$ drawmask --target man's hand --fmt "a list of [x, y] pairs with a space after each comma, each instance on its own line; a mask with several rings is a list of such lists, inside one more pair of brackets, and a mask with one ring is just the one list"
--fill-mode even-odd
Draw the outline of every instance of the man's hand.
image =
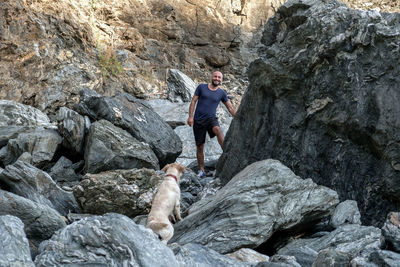
[[189, 117], [187, 121], [187, 123], [191, 128], [193, 126], [194, 122], [194, 121], [193, 117]]

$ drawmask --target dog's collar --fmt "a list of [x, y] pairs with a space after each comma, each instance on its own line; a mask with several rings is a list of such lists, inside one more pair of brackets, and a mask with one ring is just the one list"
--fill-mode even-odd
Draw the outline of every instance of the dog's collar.
[[172, 174], [166, 174], [166, 176], [168, 176], [173, 177], [176, 181], [177, 183], [178, 181], [178, 180], [176, 176]]

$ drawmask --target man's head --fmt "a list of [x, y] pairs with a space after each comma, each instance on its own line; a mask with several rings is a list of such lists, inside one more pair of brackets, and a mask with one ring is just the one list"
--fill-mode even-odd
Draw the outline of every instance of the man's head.
[[211, 80], [213, 86], [217, 86], [221, 85], [223, 77], [222, 73], [220, 71], [216, 71], [214, 72], [213, 72]]

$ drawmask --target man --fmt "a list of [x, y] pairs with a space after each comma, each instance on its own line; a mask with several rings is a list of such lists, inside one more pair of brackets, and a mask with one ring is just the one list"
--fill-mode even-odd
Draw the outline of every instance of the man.
[[219, 144], [222, 148], [224, 140], [224, 135], [219, 125], [218, 119], [216, 116], [216, 110], [220, 102], [223, 102], [232, 116], [235, 116], [235, 111], [230, 101], [227, 96], [227, 93], [219, 87], [222, 82], [223, 76], [221, 72], [216, 71], [212, 74], [211, 83], [207, 84], [200, 84], [196, 89], [191, 101], [189, 109], [189, 116], [187, 122], [190, 127], [193, 126], [193, 130], [196, 144], [196, 153], [199, 169], [198, 177], [201, 178], [205, 176], [204, 161], [204, 147], [207, 131], [211, 139], [216, 136]]

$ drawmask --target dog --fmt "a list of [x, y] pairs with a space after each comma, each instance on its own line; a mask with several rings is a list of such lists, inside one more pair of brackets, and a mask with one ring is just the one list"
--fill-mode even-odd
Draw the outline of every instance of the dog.
[[168, 241], [172, 238], [174, 231], [171, 221], [174, 222], [182, 220], [180, 213], [180, 193], [179, 180], [185, 169], [185, 167], [178, 163], [167, 164], [162, 170], [165, 172], [165, 178], [158, 188], [156, 193], [152, 202], [151, 210], [148, 216], [146, 228], [149, 228], [158, 235], [162, 242], [166, 245]]

